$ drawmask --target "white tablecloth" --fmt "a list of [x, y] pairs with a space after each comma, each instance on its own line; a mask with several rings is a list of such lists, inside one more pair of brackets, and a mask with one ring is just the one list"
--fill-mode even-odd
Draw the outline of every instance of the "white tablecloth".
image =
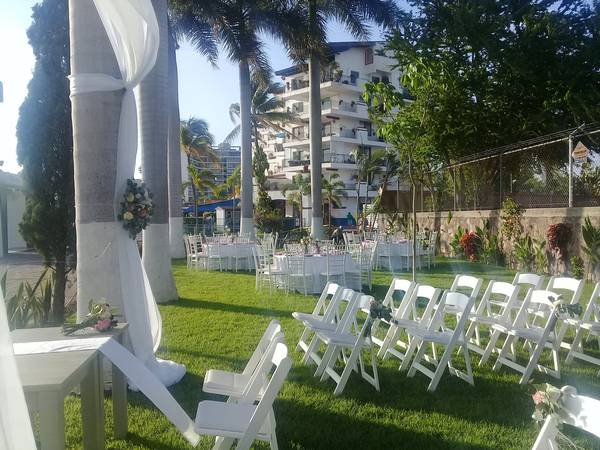
[[[236, 262], [234, 256], [238, 258], [237, 266], [238, 270], [254, 270], [254, 263], [252, 249], [255, 244], [249, 243], [234, 243], [218, 244], [208, 243], [206, 246], [207, 254], [212, 255], [217, 254], [224, 258], [223, 264], [223, 269], [230, 270], [235, 270], [236, 266]], [[211, 268], [218, 269], [218, 265], [211, 265]]]
[[[311, 283], [308, 287], [309, 292], [315, 294], [320, 294], [323, 290], [327, 281], [325, 276], [320, 276], [327, 273], [327, 256], [319, 255], [304, 256], [306, 259], [305, 265], [307, 275], [311, 276]], [[357, 276], [348, 276], [349, 271], [358, 272], [360, 269], [358, 263], [351, 258], [348, 253], [345, 257], [346, 280], [347, 284], [346, 287], [360, 291], [361, 287]], [[280, 271], [287, 267], [286, 260], [290, 255], [275, 255], [274, 260], [274, 269]], [[330, 258], [336, 258], [343, 259], [345, 255], [335, 255]]]

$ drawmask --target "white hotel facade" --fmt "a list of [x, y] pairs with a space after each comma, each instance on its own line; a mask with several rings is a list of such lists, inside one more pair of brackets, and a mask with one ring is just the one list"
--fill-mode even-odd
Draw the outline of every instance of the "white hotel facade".
[[[322, 66], [321, 93], [321, 112], [323, 160], [322, 167], [323, 175], [328, 178], [332, 173], [337, 173], [345, 187], [341, 206], [330, 208], [326, 204], [324, 214], [324, 223], [328, 224], [328, 214], [331, 214], [331, 225], [350, 225], [349, 219], [356, 220], [357, 203], [369, 203], [377, 194], [379, 184], [377, 179], [357, 184], [358, 169], [355, 160], [356, 151], [368, 153], [387, 147], [385, 142], [377, 137], [368, 116], [367, 105], [362, 99], [365, 83], [376, 81], [389, 82], [399, 89], [399, 71], [393, 68], [395, 60], [377, 54], [382, 44], [378, 42], [340, 42], [330, 44], [330, 64]], [[293, 176], [300, 173], [310, 174], [309, 101], [308, 72], [299, 65], [274, 72], [283, 79], [284, 90], [279, 96], [285, 103], [286, 109], [296, 112], [301, 122], [286, 125], [287, 133], [278, 133], [272, 130], [263, 130], [263, 137], [267, 144], [265, 150], [269, 163], [270, 196], [281, 209], [285, 209], [285, 216], [298, 218], [299, 214], [285, 199], [280, 189], [290, 182]], [[310, 196], [304, 196], [304, 210], [302, 216], [304, 226], [310, 226]], [[395, 182], [390, 184], [390, 190], [395, 186]]]

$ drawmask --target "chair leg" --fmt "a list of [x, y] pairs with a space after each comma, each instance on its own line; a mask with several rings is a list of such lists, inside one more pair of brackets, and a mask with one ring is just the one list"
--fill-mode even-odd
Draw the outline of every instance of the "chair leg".
[[538, 343], [535, 347], [533, 352], [520, 380], [519, 384], [524, 385], [528, 382], [533, 372], [537, 365], [537, 363], [544, 349], [544, 343]]
[[571, 349], [568, 354], [565, 361], [566, 364], [571, 364], [574, 358], [574, 352], [580, 351], [582, 337], [583, 333], [581, 328], [579, 327], [578, 326], [575, 336], [571, 345]]
[[[433, 377], [427, 389], [428, 391], [432, 392], [436, 390], [440, 380], [447, 366], [451, 367], [451, 354], [453, 349], [449, 345], [445, 350], [443, 355], [441, 359], [438, 364]], [[468, 358], [468, 353], [466, 353], [466, 358]]]
[[[421, 342], [419, 338], [413, 337], [410, 341], [409, 346], [406, 352], [403, 360], [399, 368], [400, 371], [404, 371], [409, 368], [411, 359], [413, 354], [418, 347]], [[425, 350], [423, 348], [423, 353]], [[416, 361], [416, 356], [415, 359]]]
[[[426, 346], [425, 342], [421, 342], [418, 349], [417, 353], [410, 368], [407, 375], [409, 377], [413, 377], [415, 374], [417, 369], [416, 365], [420, 363], [426, 350]], [[417, 339], [412, 339], [415, 340]]]
[[510, 335], [508, 335], [504, 343], [496, 361], [493, 367], [493, 370], [496, 371], [500, 369], [500, 368], [503, 364], [502, 360], [506, 358], [506, 354], [511, 346], [513, 339], [514, 341], [514, 336]]
[[479, 363], [480, 367], [487, 362], [493, 351], [496, 348], [495, 345], [500, 335], [500, 331], [494, 331], [486, 347]]
[[334, 391], [334, 395], [340, 395], [343, 391], [351, 373], [352, 373], [352, 368], [356, 362], [360, 353], [360, 349], [357, 345], [353, 350], [343, 371], [340, 377], [340, 379]]

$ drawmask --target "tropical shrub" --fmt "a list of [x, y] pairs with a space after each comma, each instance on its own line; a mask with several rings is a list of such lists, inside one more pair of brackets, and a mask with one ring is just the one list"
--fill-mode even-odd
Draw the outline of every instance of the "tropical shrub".
[[572, 256], [570, 259], [571, 272], [574, 278], [579, 279], [583, 279], [585, 274], [585, 268], [584, 263], [582, 258], [578, 256]]
[[[47, 324], [52, 303], [53, 297], [54, 276], [46, 276], [50, 268], [46, 268], [32, 287], [28, 281], [20, 283], [15, 294], [5, 299], [8, 319], [10, 329], [32, 327], [40, 327]], [[5, 272], [0, 281], [0, 285], [2, 292], [6, 293], [6, 283], [7, 273]]]
[[582, 233], [585, 246], [582, 247], [583, 251], [587, 257], [588, 261], [588, 268], [593, 278], [600, 269], [600, 226], [596, 227], [592, 224], [590, 219], [586, 218], [582, 227]]
[[525, 270], [530, 271], [534, 265], [535, 257], [533, 242], [530, 236], [525, 235], [516, 239], [514, 245], [514, 254], [516, 261], [521, 269]]
[[453, 239], [449, 242], [453, 252], [453, 256], [458, 258], [464, 255], [463, 249], [460, 242], [462, 238], [466, 231], [459, 224], [457, 230], [453, 235]]
[[557, 258], [564, 261], [567, 256], [567, 247], [569, 242], [571, 229], [570, 226], [564, 223], [558, 223], [549, 226], [547, 233], [547, 240], [549, 248], [555, 253]]
[[476, 233], [479, 239], [480, 250], [479, 252], [481, 261], [487, 264], [502, 264], [503, 256], [500, 246], [500, 241], [497, 233], [492, 232], [490, 221], [487, 218], [483, 227], [476, 227]]
[[523, 229], [521, 223], [522, 211], [520, 205], [512, 198], [508, 197], [502, 202], [501, 217], [501, 229], [503, 237], [509, 241], [519, 236]]
[[533, 239], [534, 265], [535, 271], [540, 274], [548, 273], [548, 258], [546, 248], [546, 241]]
[[460, 245], [462, 249], [464, 255], [472, 262], [477, 261], [479, 252], [480, 242], [479, 238], [475, 232], [471, 231], [472, 232], [465, 232], [460, 239]]

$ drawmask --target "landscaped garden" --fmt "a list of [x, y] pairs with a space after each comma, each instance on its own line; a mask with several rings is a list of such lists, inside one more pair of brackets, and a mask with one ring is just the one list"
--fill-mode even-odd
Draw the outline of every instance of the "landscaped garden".
[[[173, 268], [180, 299], [160, 307], [163, 318], [164, 335], [159, 356], [184, 363], [188, 370], [184, 379], [169, 390], [192, 418], [195, 414], [198, 401], [211, 397], [202, 392], [203, 377], [209, 368], [241, 371], [270, 320], [279, 319], [294, 360], [294, 365], [275, 404], [279, 448], [403, 448], [526, 449], [531, 447], [539, 429], [531, 417], [534, 407], [531, 397], [532, 388], [519, 386], [519, 373], [506, 368], [494, 373], [491, 362], [478, 368], [478, 357], [473, 354], [475, 385], [471, 386], [446, 372], [436, 392], [427, 392], [428, 379], [418, 374], [412, 379], [399, 372], [397, 360], [378, 361], [381, 389], [378, 393], [354, 373], [341, 397], [334, 397], [332, 381], [321, 383], [313, 375], [315, 367], [301, 365], [299, 352], [293, 350], [302, 332], [302, 326], [290, 316], [293, 311], [312, 311], [317, 297], [267, 290], [256, 292], [254, 273], [189, 271], [184, 261], [176, 261]], [[110, 397], [106, 398], [107, 430], [107, 449], [173, 449], [190, 447], [173, 426], [141, 394], [129, 393], [129, 432], [126, 440], [112, 440]], [[440, 259], [436, 267], [418, 273], [418, 282], [448, 289], [456, 273], [467, 273], [488, 280], [511, 281], [515, 272], [493, 266]], [[561, 384], [575, 385], [581, 394], [596, 396], [600, 389], [596, 366], [576, 362], [562, 366]], [[78, 397], [72, 396], [67, 399], [67, 448], [79, 448], [82, 437]], [[374, 272], [373, 296], [382, 299], [392, 278], [390, 273]], [[583, 432], [566, 426], [566, 434], [583, 448], [594, 448], [594, 439], [586, 440]], [[587, 282], [582, 298], [585, 304], [591, 295], [592, 284]], [[534, 382], [558, 383], [535, 372]], [[588, 343], [585, 350], [598, 357], [596, 344]], [[203, 438], [200, 448], [211, 448], [213, 439]]]

